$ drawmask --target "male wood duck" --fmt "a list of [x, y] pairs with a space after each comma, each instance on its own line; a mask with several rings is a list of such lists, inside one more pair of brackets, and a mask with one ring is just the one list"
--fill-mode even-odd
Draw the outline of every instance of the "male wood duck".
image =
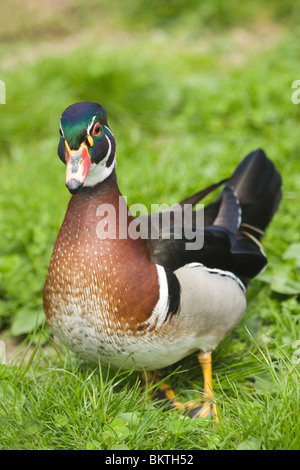
[[[215, 201], [204, 208], [204, 242], [202, 249], [186, 249], [187, 240], [182, 229], [182, 237], [164, 237], [162, 231], [156, 239], [124, 236], [133, 219], [118, 187], [116, 173], [116, 143], [108, 123], [105, 109], [97, 103], [81, 102], [69, 106], [61, 116], [58, 155], [66, 165], [66, 185], [72, 196], [52, 254], [44, 292], [44, 308], [47, 319], [55, 334], [66, 341], [70, 349], [86, 360], [125, 369], [133, 368], [150, 372], [164, 368], [197, 351], [204, 378], [204, 402], [191, 408], [191, 416], [216, 416], [212, 384], [211, 353], [239, 322], [246, 311], [246, 287], [250, 280], [263, 270], [267, 262], [260, 240], [278, 207], [281, 197], [281, 176], [262, 150], [253, 151], [242, 161], [230, 178], [213, 185], [182, 201], [179, 206], [183, 211], [186, 204], [196, 205], [204, 196], [222, 185], [223, 189]], [[116, 224], [108, 224], [105, 210], [110, 207], [115, 208]], [[188, 409], [176, 402], [173, 391], [164, 383], [166, 396], [182, 409]], [[203, 227], [197, 227], [196, 211], [193, 211], [192, 227], [195, 232]], [[170, 232], [175, 233], [174, 217], [170, 217]], [[141, 217], [135, 221], [144, 227], [145, 218]]]

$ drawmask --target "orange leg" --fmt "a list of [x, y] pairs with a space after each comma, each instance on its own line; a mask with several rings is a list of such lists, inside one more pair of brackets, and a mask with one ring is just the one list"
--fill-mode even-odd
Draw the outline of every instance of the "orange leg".
[[216, 406], [214, 402], [213, 403], [214, 398], [212, 378], [212, 358], [211, 353], [198, 353], [198, 360], [200, 364], [202, 370], [204, 382], [204, 394], [205, 400], [203, 404], [200, 413], [197, 415], [200, 417], [205, 417], [211, 415], [219, 423]]
[[[198, 359], [201, 366], [204, 380], [204, 401], [200, 402], [201, 403], [196, 402], [182, 403], [176, 400], [175, 394], [171, 387], [166, 382], [159, 385], [156, 395], [159, 399], [164, 399], [168, 401], [170, 407], [186, 413], [191, 417], [203, 417], [212, 416], [219, 423], [216, 406], [212, 401], [214, 398], [212, 382], [212, 361], [210, 353], [199, 353]], [[151, 382], [158, 383], [161, 381], [162, 375], [158, 370], [156, 373], [156, 378], [151, 372], [147, 371], [141, 375], [145, 384]], [[151, 395], [151, 392], [148, 393], [148, 399]]]
[[[176, 400], [174, 391], [172, 389], [167, 383], [163, 383], [159, 385], [158, 390], [155, 395], [160, 399], [164, 399], [168, 401], [171, 407], [183, 411], [185, 410], [185, 405], [180, 402]], [[163, 377], [160, 371], [156, 371], [156, 377], [149, 371], [144, 372], [146, 373], [142, 373], [142, 379], [145, 384], [153, 382], [155, 383], [159, 383]], [[151, 399], [151, 390], [148, 393], [148, 398]]]

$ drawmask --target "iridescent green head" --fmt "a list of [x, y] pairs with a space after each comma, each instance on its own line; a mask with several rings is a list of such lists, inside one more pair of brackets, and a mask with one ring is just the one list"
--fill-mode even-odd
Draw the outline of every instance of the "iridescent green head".
[[60, 139], [58, 147], [58, 154], [61, 160], [67, 165], [66, 176], [66, 186], [72, 194], [77, 192], [83, 186], [93, 186], [107, 178], [115, 168], [116, 163], [115, 154], [116, 146], [113, 134], [108, 126], [106, 112], [104, 108], [97, 103], [87, 102], [79, 102], [70, 106], [63, 112], [60, 122]]

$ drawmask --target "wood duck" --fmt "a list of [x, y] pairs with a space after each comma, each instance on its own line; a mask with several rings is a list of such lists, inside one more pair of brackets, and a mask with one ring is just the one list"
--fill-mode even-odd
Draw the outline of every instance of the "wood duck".
[[[193, 210], [190, 224], [194, 234], [202, 230], [204, 242], [200, 250], [187, 249], [185, 232], [181, 227], [180, 236], [166, 237], [160, 228], [155, 239], [151, 238], [151, 216], [134, 219], [118, 187], [116, 173], [116, 143], [108, 123], [105, 109], [97, 103], [81, 102], [69, 106], [61, 116], [58, 155], [66, 165], [66, 185], [72, 196], [54, 248], [44, 289], [44, 308], [47, 319], [54, 333], [66, 341], [70, 349], [86, 360], [125, 369], [133, 368], [150, 372], [164, 368], [197, 351], [204, 378], [204, 402], [192, 408], [191, 416], [217, 416], [213, 393], [211, 357], [212, 352], [240, 321], [246, 311], [246, 289], [250, 280], [263, 270], [267, 262], [260, 240], [277, 209], [281, 198], [281, 176], [261, 149], [248, 154], [229, 178], [213, 185], [182, 201], [176, 209], [183, 212], [186, 205], [195, 206], [204, 196], [223, 185], [223, 189], [215, 201], [206, 206], [203, 213], [204, 227], [197, 226], [197, 211]], [[148, 227], [148, 236], [129, 237], [128, 228], [133, 221], [140, 227]], [[166, 396], [183, 409], [176, 401], [173, 391], [165, 384]], [[176, 227], [171, 209], [169, 233], [174, 235]], [[115, 223], [108, 223], [108, 208], [113, 208]], [[152, 225], [159, 225], [159, 216]]]

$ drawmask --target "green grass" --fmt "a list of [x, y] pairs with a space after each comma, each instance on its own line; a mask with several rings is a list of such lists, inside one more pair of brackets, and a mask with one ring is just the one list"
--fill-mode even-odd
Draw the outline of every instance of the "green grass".
[[[4, 1], [0, 7], [0, 47], [1, 79], [6, 81], [7, 105], [1, 105], [0, 160], [1, 166], [0, 215], [0, 336], [8, 344], [18, 341], [30, 348], [26, 358], [22, 349], [13, 360], [0, 367], [0, 449], [114, 449], [118, 446], [131, 449], [300, 449], [298, 340], [300, 315], [299, 298], [300, 288], [299, 201], [300, 181], [299, 106], [292, 103], [292, 82], [300, 78], [297, 74], [300, 48], [299, 7], [297, 2], [252, 2], [248, 5], [237, 1], [185, 2], [132, 1], [126, 9], [116, 0], [107, 8], [104, 2], [69, 2], [62, 2], [61, 10], [43, 11], [37, 1], [34, 12], [18, 0], [14, 0], [17, 14], [12, 19]], [[283, 200], [263, 242], [269, 261], [268, 269], [249, 287], [247, 316], [214, 353], [214, 376], [216, 399], [221, 417], [220, 425], [213, 427], [205, 420], [183, 419], [177, 411], [155, 407], [138, 387], [139, 377], [134, 371], [118, 373], [95, 368], [52, 346], [51, 333], [43, 321], [42, 291], [53, 246], [64, 215], [69, 197], [64, 185], [64, 167], [56, 155], [59, 115], [70, 103], [82, 100], [98, 101], [107, 108], [109, 122], [117, 139], [118, 175], [119, 185], [129, 204], [173, 203], [230, 174], [242, 158], [253, 149], [263, 147], [283, 175]], [[170, 382], [182, 400], [201, 396], [203, 384], [196, 358], [191, 356], [168, 370]]]
[[[141, 390], [139, 377], [133, 372], [112, 372], [97, 368], [91, 368], [66, 354], [64, 359], [58, 351], [56, 358], [49, 352], [37, 347], [31, 355], [28, 364], [1, 366], [0, 396], [2, 403], [0, 407], [1, 449], [107, 449], [111, 450], [124, 449], [134, 450], [209, 449], [298, 449], [300, 426], [298, 415], [300, 402], [299, 383], [299, 369], [277, 344], [277, 359], [266, 349], [264, 353], [255, 345], [256, 354], [244, 354], [241, 362], [236, 358], [233, 363], [236, 372], [228, 372], [218, 364], [217, 400], [217, 404], [221, 412], [221, 422], [212, 428], [210, 419], [192, 420], [165, 406], [158, 407], [148, 400], [146, 392]], [[174, 370], [168, 381], [178, 387], [188, 385], [183, 372]], [[196, 378], [199, 374], [194, 362], [188, 359], [183, 366], [189, 369], [189, 379], [195, 378], [194, 386], [202, 381]], [[240, 375], [238, 382], [235, 375], [242, 369], [251, 375], [251, 381]], [[233, 359], [227, 349], [227, 367]], [[194, 391], [188, 394], [190, 398], [200, 396]], [[154, 392], [150, 386], [147, 391]], [[252, 347], [256, 344], [251, 340]]]

